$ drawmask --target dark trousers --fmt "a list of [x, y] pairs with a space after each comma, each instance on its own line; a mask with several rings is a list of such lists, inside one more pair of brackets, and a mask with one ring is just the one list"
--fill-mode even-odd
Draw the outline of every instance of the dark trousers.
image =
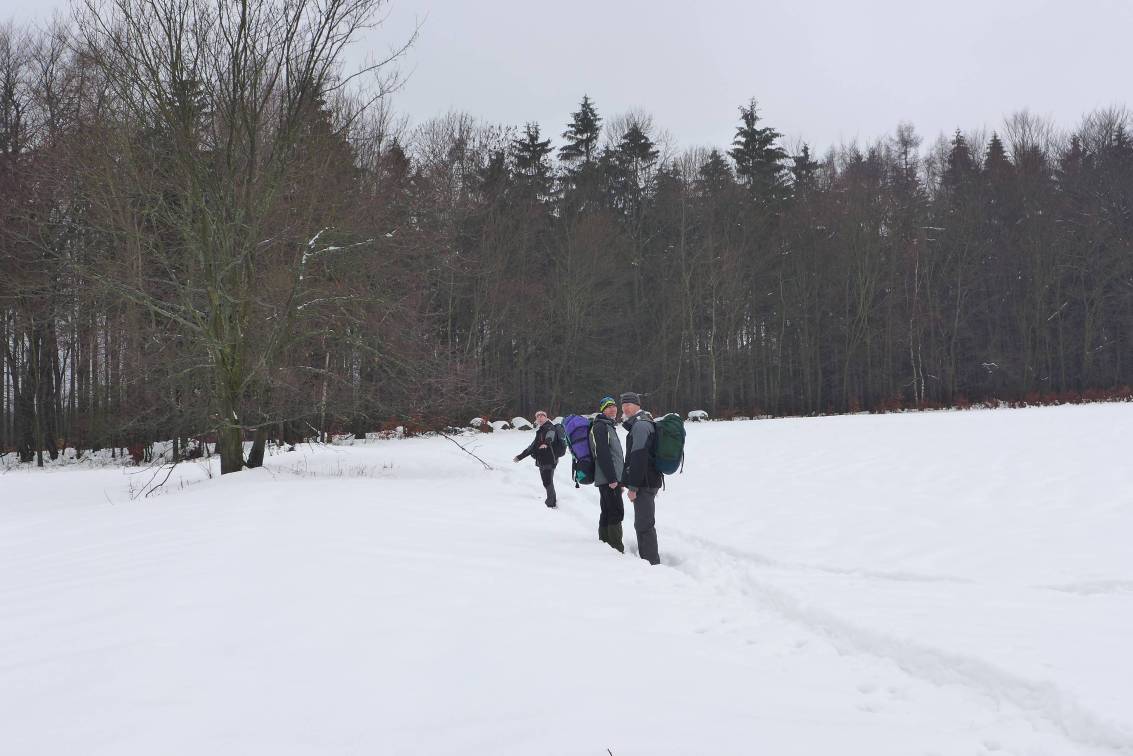
[[652, 489], [640, 488], [637, 492], [633, 502], [634, 512], [634, 524], [639, 546], [639, 555], [653, 565], [660, 564], [657, 536], [655, 525], [655, 500], [659, 489]]
[[608, 485], [599, 486], [600, 500], [599, 539], [620, 552], [624, 552], [622, 532], [622, 522], [624, 518], [624, 506], [621, 488], [610, 489]]
[[557, 498], [553, 478], [556, 467], [539, 467], [540, 474], [543, 486], [546, 490], [546, 498], [545, 503], [547, 507], [556, 507], [557, 503]]

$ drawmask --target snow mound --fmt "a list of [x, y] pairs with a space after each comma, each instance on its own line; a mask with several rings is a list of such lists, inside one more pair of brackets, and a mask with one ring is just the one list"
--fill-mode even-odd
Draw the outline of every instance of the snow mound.
[[511, 426], [517, 430], [533, 430], [534, 427], [531, 422], [522, 417], [517, 416], [511, 420]]
[[709, 417], [708, 413], [703, 410], [693, 410], [688, 413], [688, 420], [691, 422], [700, 422], [707, 421]]

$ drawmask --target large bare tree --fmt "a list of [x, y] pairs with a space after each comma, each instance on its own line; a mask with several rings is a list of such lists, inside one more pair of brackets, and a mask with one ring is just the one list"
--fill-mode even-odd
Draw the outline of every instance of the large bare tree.
[[[97, 134], [105, 148], [90, 155], [92, 216], [117, 247], [84, 272], [133, 304], [139, 316], [188, 341], [185, 368], [207, 370], [208, 398], [224, 474], [244, 467], [244, 432], [273, 420], [265, 406], [287, 345], [302, 333], [304, 317], [322, 293], [306, 281], [318, 257], [367, 243], [366, 239], [344, 238], [338, 227], [340, 206], [329, 200], [324, 174], [340, 170], [351, 161], [342, 134], [360, 117], [386, 94], [392, 81], [388, 69], [405, 47], [352, 73], [344, 73], [346, 51], [362, 32], [380, 23], [383, 0], [86, 0], [77, 20], [80, 48], [100, 70], [110, 95], [110, 111]], [[331, 110], [328, 103], [350, 97], [350, 107]]]

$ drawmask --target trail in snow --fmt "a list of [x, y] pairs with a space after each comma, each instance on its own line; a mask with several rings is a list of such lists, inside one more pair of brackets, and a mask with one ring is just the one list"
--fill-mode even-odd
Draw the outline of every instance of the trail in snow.
[[[1070, 695], [1052, 683], [1021, 678], [980, 659], [956, 654], [862, 627], [821, 608], [813, 606], [758, 576], [769, 568], [890, 579], [935, 582], [970, 582], [958, 578], [872, 574], [868, 571], [841, 570], [812, 565], [782, 563], [758, 554], [746, 554], [733, 548], [660, 525], [663, 565], [686, 574], [712, 589], [753, 599], [755, 612], [769, 610], [825, 639], [841, 653], [861, 653], [893, 663], [906, 673], [933, 684], [964, 686], [997, 705], [1006, 703], [1018, 708], [1034, 726], [1056, 730], [1077, 744], [1108, 749], [1121, 754], [1133, 753], [1133, 734], [1118, 723], [1107, 721], [1087, 710]], [[627, 501], [627, 555], [637, 546], [632, 533], [632, 504]], [[589, 519], [574, 511], [579, 522], [597, 521], [593, 514]]]
[[938, 685], [961, 685], [972, 689], [997, 703], [1006, 702], [1024, 712], [1035, 726], [1056, 728], [1075, 743], [1112, 749], [1119, 753], [1133, 753], [1133, 734], [1117, 723], [1105, 720], [1088, 711], [1069, 694], [1049, 682], [1025, 679], [978, 658], [960, 655], [855, 625], [833, 613], [812, 605], [757, 576], [762, 565], [759, 559], [748, 560], [731, 550], [676, 532], [669, 532], [677, 547], [668, 549], [676, 558], [673, 567], [711, 585], [729, 587], [755, 599], [759, 608], [770, 609], [824, 637], [841, 651], [863, 653], [891, 661], [909, 674]]

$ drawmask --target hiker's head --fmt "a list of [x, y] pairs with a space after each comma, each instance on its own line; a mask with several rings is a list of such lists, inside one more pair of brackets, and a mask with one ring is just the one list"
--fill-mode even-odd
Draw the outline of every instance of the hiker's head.
[[535, 415], [535, 420], [537, 425], [541, 425], [547, 422], [549, 418], [547, 412], [543, 410], [538, 410]]
[[641, 410], [641, 399], [639, 394], [635, 392], [623, 392], [620, 398], [622, 406], [622, 412], [624, 416], [631, 417]]
[[617, 401], [612, 397], [606, 396], [599, 402], [599, 412], [600, 412], [610, 419], [616, 418], [618, 411]]

